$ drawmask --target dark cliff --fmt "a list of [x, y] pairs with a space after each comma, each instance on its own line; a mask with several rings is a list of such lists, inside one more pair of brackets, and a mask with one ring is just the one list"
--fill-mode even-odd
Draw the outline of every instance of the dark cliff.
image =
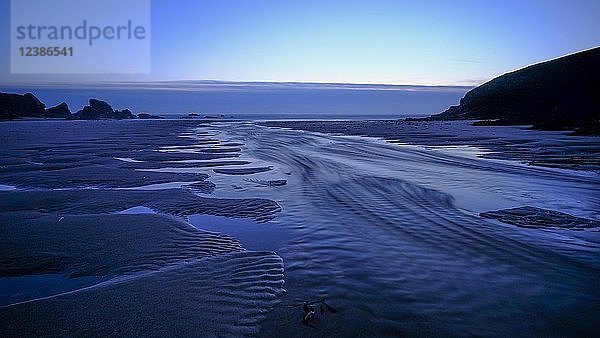
[[451, 107], [443, 113], [431, 116], [429, 120], [462, 120], [466, 119], [493, 120], [481, 124], [513, 125], [518, 124], [533, 125], [535, 129], [554, 130], [575, 130], [581, 133], [600, 133], [600, 47], [537, 64], [500, 76], [469, 91], [460, 101], [460, 105]]

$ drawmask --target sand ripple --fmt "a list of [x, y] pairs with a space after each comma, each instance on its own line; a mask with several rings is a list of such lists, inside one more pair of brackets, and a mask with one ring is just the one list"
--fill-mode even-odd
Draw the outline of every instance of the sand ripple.
[[275, 304], [283, 291], [283, 262], [276, 254], [268, 252], [239, 252], [204, 259], [182, 262], [168, 266], [159, 270], [110, 281], [88, 288], [48, 298], [0, 308], [0, 334], [7, 336], [17, 332], [22, 336], [58, 336], [67, 333], [72, 336], [106, 335], [131, 336], [211, 336], [234, 337], [255, 335], [258, 330], [258, 322], [264, 318], [266, 310]]
[[[195, 193], [211, 193], [217, 185], [207, 180], [208, 173], [180, 172], [186, 168], [194, 170], [251, 164], [246, 161], [220, 160], [239, 157], [243, 143], [217, 140], [207, 132], [195, 129], [204, 126], [203, 122], [163, 121], [159, 124], [143, 121], [133, 126], [125, 122], [77, 121], [71, 123], [62, 122], [1, 124], [8, 134], [0, 160], [1, 183], [10, 184], [11, 189], [0, 189], [0, 277], [5, 283], [28, 283], [19, 295], [2, 293], [0, 312], [0, 336], [107, 336], [211, 336], [234, 337], [254, 335], [259, 331], [259, 323], [283, 293], [283, 261], [275, 252], [247, 251], [235, 237], [197, 229], [187, 222], [188, 216], [198, 214], [243, 218], [264, 222], [272, 219], [281, 208], [275, 201], [259, 198], [220, 199], [202, 197]], [[167, 166], [174, 170], [151, 170]], [[130, 213], [139, 209], [151, 213]]]

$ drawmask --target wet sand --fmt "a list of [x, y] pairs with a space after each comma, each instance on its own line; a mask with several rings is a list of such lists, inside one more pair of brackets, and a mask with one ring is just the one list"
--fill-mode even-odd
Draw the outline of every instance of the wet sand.
[[259, 198], [223, 199], [208, 196], [215, 188], [207, 173], [152, 172], [147, 169], [167, 165], [174, 168], [214, 168], [250, 164], [246, 162], [226, 160], [240, 156], [239, 144], [223, 143], [202, 132], [189, 132], [203, 124], [174, 121], [157, 122], [39, 122], [2, 123], [5, 151], [1, 157], [1, 179], [7, 188], [0, 192], [0, 284], [11, 287], [0, 293], [0, 331], [3, 336], [76, 335], [180, 335], [241, 336], [257, 334], [258, 324], [283, 293], [283, 261], [274, 251], [249, 251], [235, 238], [218, 232], [202, 230], [189, 223], [187, 217], [196, 214], [224, 216], [228, 219], [248, 219], [259, 224], [273, 218], [280, 208], [276, 202]]
[[[163, 121], [13, 122], [0, 124], [5, 150], [0, 156], [0, 285], [25, 284], [0, 294], [0, 334], [5, 335], [110, 335], [281, 336], [564, 335], [592, 335], [598, 331], [600, 263], [599, 195], [600, 178], [596, 171], [598, 138], [570, 138], [562, 133], [543, 133], [516, 127], [472, 127], [465, 123], [411, 124], [391, 128], [388, 122], [351, 122], [276, 122], [266, 126], [250, 122]], [[315, 302], [315, 315], [303, 323], [303, 303], [325, 299], [332, 312]]]

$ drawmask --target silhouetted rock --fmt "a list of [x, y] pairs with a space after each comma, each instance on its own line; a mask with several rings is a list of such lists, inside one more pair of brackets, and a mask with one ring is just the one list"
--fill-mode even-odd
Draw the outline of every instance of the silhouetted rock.
[[0, 119], [15, 119], [23, 117], [45, 117], [45, 105], [38, 100], [33, 94], [27, 93], [23, 95], [17, 94], [0, 93]]
[[141, 113], [137, 115], [138, 120], [139, 119], [163, 119], [163, 117], [156, 115], [154, 115], [146, 113]]
[[181, 117], [183, 119], [195, 119], [200, 117], [200, 114], [192, 112], [191, 112], [186, 115]]
[[220, 119], [225, 117], [224, 113], [219, 115], [205, 115], [201, 118], [206, 119]]
[[74, 114], [73, 114], [72, 118], [77, 119], [131, 119], [136, 117], [132, 114], [130, 110], [126, 109], [119, 111], [120, 110], [115, 111], [107, 102], [95, 99], [89, 99], [89, 105], [84, 107], [83, 109]]
[[[137, 117], [128, 109], [120, 110], [114, 110], [107, 102], [95, 99], [89, 99], [89, 105], [80, 110], [76, 113], [72, 114], [67, 104], [64, 102], [52, 108], [45, 109], [45, 105], [38, 100], [33, 94], [29, 93], [23, 95], [17, 94], [0, 93], [0, 120], [24, 118], [58, 118], [81, 119], [133, 119]], [[152, 117], [156, 119], [161, 117]]]
[[101, 119], [105, 118], [106, 119], [110, 118], [114, 112], [111, 106], [107, 103], [103, 101], [95, 99], [89, 99], [89, 105], [84, 107], [83, 109], [78, 111], [73, 117], [77, 119]]
[[514, 208], [494, 211], [483, 212], [479, 215], [484, 218], [493, 218], [505, 223], [516, 225], [521, 227], [536, 228], [548, 228], [555, 227], [573, 229], [595, 228], [600, 227], [600, 221], [573, 216], [568, 214], [552, 210], [544, 209], [528, 206]]
[[137, 117], [128, 109], [123, 109], [125, 110], [115, 110], [112, 118], [117, 119], [133, 119]]
[[68, 106], [65, 102], [62, 103], [54, 107], [45, 110], [45, 116], [51, 118], [68, 118], [71, 116], [71, 112]]
[[112, 112], [113, 110], [111, 106], [106, 102], [101, 100], [94, 99], [90, 99], [89, 102], [89, 106], [94, 110], [104, 112]]
[[502, 125], [531, 124], [535, 129], [552, 130], [575, 130], [579, 133], [600, 133], [600, 47], [533, 65], [498, 77], [469, 91], [461, 100], [459, 106], [453, 106], [441, 114], [431, 116], [428, 120], [463, 120], [468, 119], [489, 120], [478, 124], [483, 125]]

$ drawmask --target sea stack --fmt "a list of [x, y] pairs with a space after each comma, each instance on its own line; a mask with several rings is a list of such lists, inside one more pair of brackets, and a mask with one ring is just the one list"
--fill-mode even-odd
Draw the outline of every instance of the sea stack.
[[91, 98], [89, 101], [89, 105], [85, 106], [84, 108], [73, 115], [74, 119], [90, 120], [99, 119], [132, 119], [136, 117], [134, 116], [130, 110], [126, 109], [120, 111], [118, 110], [115, 111], [107, 102]]
[[62, 103], [54, 107], [46, 109], [45, 114], [46, 117], [53, 118], [68, 118], [71, 116], [71, 112], [68, 106], [65, 102], [62, 102]]

